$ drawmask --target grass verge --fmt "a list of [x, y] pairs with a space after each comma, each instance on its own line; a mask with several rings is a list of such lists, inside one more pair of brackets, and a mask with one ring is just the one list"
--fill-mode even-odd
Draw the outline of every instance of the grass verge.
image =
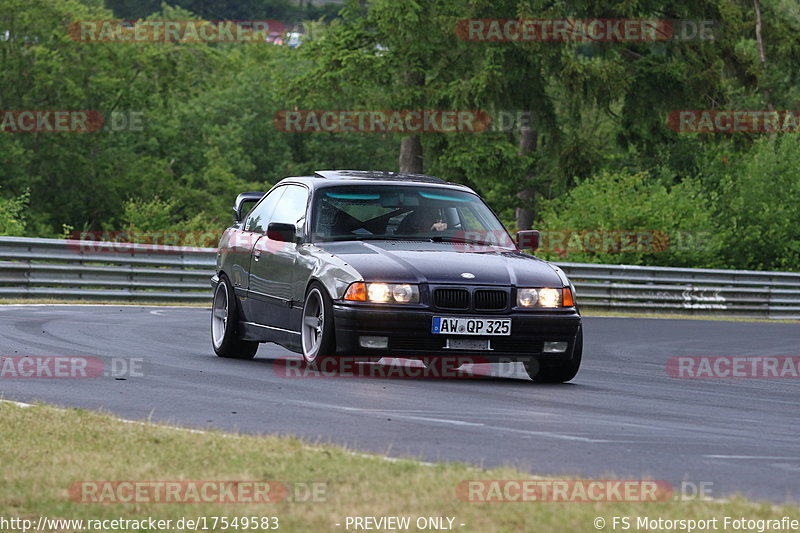
[[[141, 519], [149, 517], [177, 520], [183, 517], [278, 516], [281, 532], [345, 532], [346, 516], [411, 516], [413, 525], [417, 517], [455, 517], [453, 530], [468, 532], [594, 532], [597, 516], [606, 520], [605, 530], [612, 531], [612, 516], [659, 517], [678, 519], [703, 519], [744, 516], [749, 519], [776, 519], [785, 515], [797, 517], [798, 507], [754, 503], [738, 497], [725, 502], [672, 500], [663, 502], [601, 503], [467, 503], [456, 497], [456, 488], [462, 480], [489, 479], [531, 479], [531, 475], [510, 468], [482, 469], [455, 463], [429, 465], [412, 460], [387, 461], [378, 456], [364, 456], [336, 446], [312, 446], [292, 437], [236, 435], [217, 432], [196, 432], [149, 424], [128, 423], [103, 414], [75, 409], [60, 409], [44, 406], [23, 407], [0, 401], [0, 432], [4, 439], [0, 451], [0, 518], [21, 517], [37, 521], [40, 516], [65, 519]], [[78, 503], [69, 498], [69, 488], [78, 481], [159, 481], [206, 480], [279, 481], [289, 486], [293, 483], [327, 483], [323, 497], [313, 502], [290, 502], [259, 504]], [[407, 531], [430, 531], [413, 526]]]

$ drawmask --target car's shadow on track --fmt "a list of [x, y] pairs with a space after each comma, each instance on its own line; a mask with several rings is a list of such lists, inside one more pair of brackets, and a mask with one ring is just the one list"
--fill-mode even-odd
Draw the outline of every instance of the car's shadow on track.
[[385, 358], [377, 362], [347, 361], [328, 360], [316, 367], [310, 367], [298, 356], [264, 356], [240, 363], [271, 367], [276, 377], [291, 379], [373, 379], [391, 381], [475, 382], [488, 383], [505, 386], [568, 387], [586, 387], [575, 383], [535, 383], [527, 376], [520, 363], [476, 364], [467, 364], [458, 368], [430, 368], [415, 360], [395, 358]]

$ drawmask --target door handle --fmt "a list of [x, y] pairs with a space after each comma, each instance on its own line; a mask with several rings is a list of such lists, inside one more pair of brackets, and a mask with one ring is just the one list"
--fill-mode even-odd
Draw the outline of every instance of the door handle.
[[262, 252], [259, 250], [255, 250], [254, 253], [254, 260], [257, 261], [260, 259]]

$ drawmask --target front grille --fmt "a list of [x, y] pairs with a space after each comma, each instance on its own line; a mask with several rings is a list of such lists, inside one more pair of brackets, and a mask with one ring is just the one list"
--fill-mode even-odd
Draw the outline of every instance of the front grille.
[[477, 290], [474, 294], [474, 307], [476, 311], [494, 311], [506, 309], [508, 301], [508, 294], [506, 291], [498, 290]]
[[469, 294], [467, 290], [463, 289], [440, 288], [435, 290], [434, 295], [434, 305], [438, 308], [452, 310], [469, 310]]

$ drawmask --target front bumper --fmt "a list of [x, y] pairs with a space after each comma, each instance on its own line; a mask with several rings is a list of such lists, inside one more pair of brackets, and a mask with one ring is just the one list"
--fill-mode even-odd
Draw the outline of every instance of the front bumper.
[[[513, 312], [501, 314], [460, 313], [450, 313], [417, 307], [405, 309], [395, 307], [385, 308], [367, 304], [345, 304], [335, 301], [333, 307], [337, 356], [389, 356], [413, 358], [419, 357], [456, 356], [468, 355], [489, 361], [525, 361], [535, 357], [557, 360], [567, 360], [571, 359], [581, 318], [576, 310]], [[510, 336], [451, 336], [431, 333], [432, 320], [433, 316], [469, 316], [489, 318], [508, 318], [512, 320]], [[444, 347], [448, 338], [489, 339], [491, 350], [461, 350]], [[388, 337], [388, 348], [363, 348], [358, 341], [361, 336]], [[568, 341], [567, 351], [558, 353], [543, 353], [543, 344], [547, 341]]]

